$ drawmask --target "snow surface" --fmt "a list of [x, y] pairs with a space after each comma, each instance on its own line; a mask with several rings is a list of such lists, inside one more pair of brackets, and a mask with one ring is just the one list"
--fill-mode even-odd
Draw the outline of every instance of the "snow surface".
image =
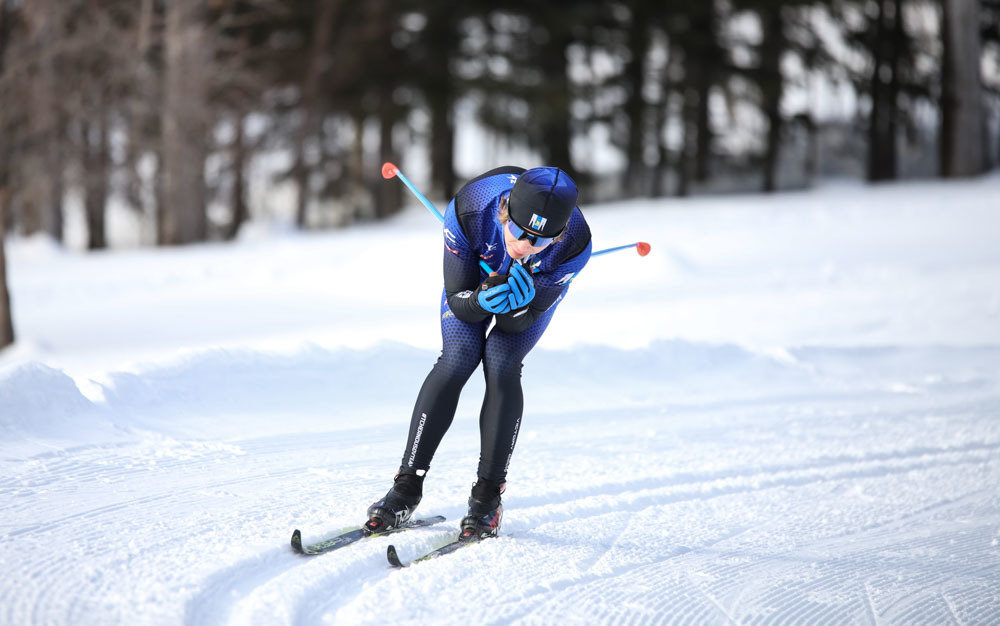
[[254, 224], [237, 244], [85, 254], [60, 250], [42, 239], [8, 241], [9, 271], [19, 343], [0, 354], [0, 624], [102, 624], [609, 623], [999, 623], [1000, 602], [1000, 177], [968, 182], [869, 187], [832, 185], [810, 192], [584, 205], [598, 249], [644, 239], [654, 246], [646, 259], [627, 252], [596, 258], [578, 278], [524, 369], [526, 412], [510, 475], [501, 537], [434, 561], [392, 572], [383, 556], [389, 542], [408, 560], [454, 537], [476, 469], [482, 380], [474, 375], [426, 482], [421, 515], [444, 514], [449, 522], [314, 558], [292, 555], [287, 542], [296, 527], [312, 542], [361, 521], [368, 504], [387, 490], [403, 449], [413, 398], [439, 350], [440, 225], [417, 206], [384, 225], [306, 235]]

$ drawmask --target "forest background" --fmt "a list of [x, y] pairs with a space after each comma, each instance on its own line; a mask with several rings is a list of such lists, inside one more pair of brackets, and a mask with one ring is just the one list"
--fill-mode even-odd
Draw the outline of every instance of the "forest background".
[[235, 238], [250, 219], [282, 219], [302, 230], [338, 227], [390, 217], [404, 202], [402, 186], [382, 184], [379, 165], [395, 161], [434, 198], [447, 199], [467, 177], [505, 163], [560, 166], [578, 180], [582, 204], [625, 198], [804, 188], [825, 177], [850, 177], [875, 183], [894, 179], [977, 176], [997, 165], [1000, 148], [1000, 0], [747, 0], [486, 2], [301, 0], [0, 0], [0, 348], [14, 341], [3, 251], [4, 235], [46, 235], [70, 248], [96, 250], [114, 246], [174, 245]]

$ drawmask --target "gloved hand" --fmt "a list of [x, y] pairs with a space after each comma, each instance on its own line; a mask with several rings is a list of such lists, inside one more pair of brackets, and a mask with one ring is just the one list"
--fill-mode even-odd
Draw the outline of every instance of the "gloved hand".
[[487, 312], [495, 314], [502, 314], [510, 311], [510, 296], [511, 288], [507, 281], [507, 277], [497, 275], [494, 273], [487, 278], [485, 282], [480, 285], [474, 293], [473, 296], [481, 308]]
[[529, 270], [519, 263], [513, 263], [509, 272], [507, 283], [510, 288], [509, 302], [510, 310], [515, 310], [523, 307], [530, 303], [535, 296], [536, 291], [533, 282], [533, 278]]

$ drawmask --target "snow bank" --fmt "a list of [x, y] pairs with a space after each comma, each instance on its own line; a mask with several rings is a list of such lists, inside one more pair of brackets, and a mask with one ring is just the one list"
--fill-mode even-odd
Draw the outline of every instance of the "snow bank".
[[29, 436], [44, 436], [70, 440], [82, 434], [93, 425], [92, 419], [97, 412], [90, 401], [81, 393], [73, 379], [61, 371], [36, 362], [26, 364], [13, 369], [0, 378], [0, 432], [5, 442]]

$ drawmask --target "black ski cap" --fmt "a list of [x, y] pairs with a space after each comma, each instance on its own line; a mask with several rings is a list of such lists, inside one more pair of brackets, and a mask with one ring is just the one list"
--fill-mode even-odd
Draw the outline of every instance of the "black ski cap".
[[540, 167], [528, 170], [519, 176], [511, 191], [508, 204], [508, 214], [517, 226], [535, 235], [546, 237], [554, 237], [564, 230], [576, 205], [578, 190], [576, 184], [564, 171], [554, 167]]

